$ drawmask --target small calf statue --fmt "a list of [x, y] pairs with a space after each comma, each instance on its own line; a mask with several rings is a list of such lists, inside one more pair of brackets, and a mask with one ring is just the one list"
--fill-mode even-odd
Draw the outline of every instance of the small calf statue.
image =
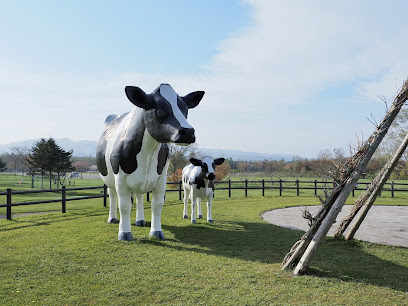
[[183, 218], [188, 219], [187, 210], [189, 197], [191, 201], [191, 223], [196, 224], [196, 205], [198, 218], [202, 218], [201, 203], [201, 199], [207, 198], [207, 222], [213, 222], [211, 211], [212, 201], [214, 192], [215, 166], [220, 165], [224, 162], [224, 158], [213, 159], [209, 157], [204, 157], [202, 161], [194, 158], [190, 159], [191, 164], [190, 164], [183, 168], [182, 174], [182, 178], [184, 193], [184, 207]]
[[[127, 86], [125, 90], [127, 97], [136, 107], [130, 112], [120, 116], [110, 115], [105, 120], [105, 130], [99, 141], [97, 149], [97, 167], [103, 181], [108, 187], [110, 199], [109, 223], [119, 223], [118, 240], [133, 240], [130, 217], [131, 209], [131, 198], [132, 192], [136, 197], [136, 226], [145, 226], [143, 203], [143, 193], [152, 192], [151, 210], [152, 214], [150, 236], [155, 236], [159, 239], [164, 239], [161, 223], [161, 213], [164, 202], [169, 161], [169, 148], [167, 143], [188, 144], [195, 142], [195, 129], [186, 121], [188, 110], [197, 106], [204, 95], [203, 91], [193, 92], [181, 98], [168, 84], [161, 84], [153, 93], [147, 94], [138, 87]], [[120, 222], [117, 217], [117, 200], [119, 204]]]

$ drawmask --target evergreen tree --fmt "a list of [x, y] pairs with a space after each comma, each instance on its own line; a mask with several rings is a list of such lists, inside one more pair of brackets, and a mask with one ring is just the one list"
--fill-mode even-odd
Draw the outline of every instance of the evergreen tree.
[[32, 151], [29, 156], [30, 163], [35, 167], [41, 170], [42, 174], [48, 173], [50, 178], [50, 190], [51, 188], [52, 173], [56, 171], [58, 178], [59, 182], [60, 173], [64, 171], [69, 171], [73, 170], [72, 161], [71, 162], [72, 155], [72, 151], [65, 151], [60, 147], [58, 146], [53, 138], [47, 139], [42, 138], [33, 146]]
[[6, 165], [6, 163], [2, 161], [1, 157], [0, 160], [0, 172], [4, 172], [7, 168], [5, 167]]

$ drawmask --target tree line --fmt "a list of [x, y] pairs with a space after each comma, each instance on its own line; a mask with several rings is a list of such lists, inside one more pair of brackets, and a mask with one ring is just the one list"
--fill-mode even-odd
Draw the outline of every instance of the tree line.
[[[216, 167], [216, 180], [221, 180], [230, 175], [256, 175], [271, 178], [292, 176], [296, 178], [301, 177], [328, 177], [336, 169], [336, 165], [341, 165], [347, 157], [343, 149], [337, 149], [331, 150], [325, 149], [320, 151], [316, 158], [308, 159], [299, 157], [291, 161], [279, 160], [250, 161], [234, 160], [227, 157], [225, 162], [221, 165]], [[47, 139], [42, 139], [31, 148], [13, 148], [11, 153], [0, 155], [0, 172], [7, 170], [11, 172], [26, 172], [32, 175], [38, 173], [43, 175], [47, 174], [51, 176], [54, 172], [59, 177], [62, 173], [75, 170], [81, 173], [91, 170], [96, 170], [96, 157], [72, 157], [72, 151], [65, 151], [55, 143], [54, 138]], [[408, 131], [408, 111], [406, 107], [401, 110], [399, 115], [395, 120], [382, 144], [366, 168], [364, 173], [368, 177], [373, 177], [385, 164], [395, 151]], [[180, 182], [183, 167], [188, 164], [191, 157], [203, 157], [196, 145], [182, 146], [171, 145], [170, 154], [170, 163], [168, 173], [170, 182]], [[408, 179], [407, 154], [405, 154], [392, 174], [391, 179]], [[222, 156], [212, 156], [216, 158]]]

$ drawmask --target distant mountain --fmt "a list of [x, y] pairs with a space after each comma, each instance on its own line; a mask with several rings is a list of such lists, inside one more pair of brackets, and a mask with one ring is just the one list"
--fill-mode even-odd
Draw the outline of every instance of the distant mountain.
[[[67, 138], [61, 139], [55, 139], [56, 143], [62, 148], [67, 151], [73, 150], [73, 156], [96, 156], [96, 150], [97, 142], [84, 140], [80, 141], [74, 141]], [[19, 142], [15, 142], [7, 144], [0, 145], [0, 154], [7, 153], [11, 153], [11, 148], [16, 147], [24, 148], [25, 147], [30, 148], [35, 145], [35, 143], [40, 139], [32, 139]]]
[[[290, 155], [261, 153], [253, 152], [247, 152], [236, 150], [208, 149], [209, 148], [197, 148], [201, 155], [208, 155], [215, 158], [222, 157], [235, 160], [257, 161], [268, 160], [281, 160], [290, 161], [294, 159], [294, 156]], [[80, 141], [75, 141], [65, 138], [61, 139], [55, 139], [56, 143], [66, 151], [73, 150], [73, 156], [89, 156], [93, 157], [96, 156], [96, 152], [97, 142], [84, 140]], [[11, 153], [11, 148], [16, 147], [24, 147], [31, 148], [40, 139], [31, 139], [29, 140], [0, 145], [0, 154], [7, 153]]]
[[236, 150], [209, 149], [205, 148], [199, 148], [200, 153], [203, 155], [208, 155], [215, 158], [222, 157], [235, 160], [255, 161], [272, 160], [280, 160], [291, 161], [295, 158], [293, 155], [273, 154], [263, 153], [251, 152], [247, 152]]

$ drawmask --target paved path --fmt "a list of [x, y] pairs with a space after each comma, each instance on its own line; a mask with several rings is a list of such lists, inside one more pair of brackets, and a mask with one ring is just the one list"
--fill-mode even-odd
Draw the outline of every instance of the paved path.
[[[380, 206], [376, 205], [371, 207], [366, 217], [355, 235], [355, 239], [367, 241], [380, 244], [408, 247], [408, 206]], [[262, 216], [264, 220], [275, 225], [288, 228], [305, 231], [309, 230], [308, 221], [302, 217], [302, 211], [304, 207], [293, 207], [273, 210], [264, 213]], [[329, 236], [333, 236], [335, 230], [344, 217], [348, 215], [353, 205], [345, 205], [337, 217], [337, 222], [334, 223], [328, 233]], [[313, 214], [317, 212], [320, 206], [308, 206], [309, 211]]]

